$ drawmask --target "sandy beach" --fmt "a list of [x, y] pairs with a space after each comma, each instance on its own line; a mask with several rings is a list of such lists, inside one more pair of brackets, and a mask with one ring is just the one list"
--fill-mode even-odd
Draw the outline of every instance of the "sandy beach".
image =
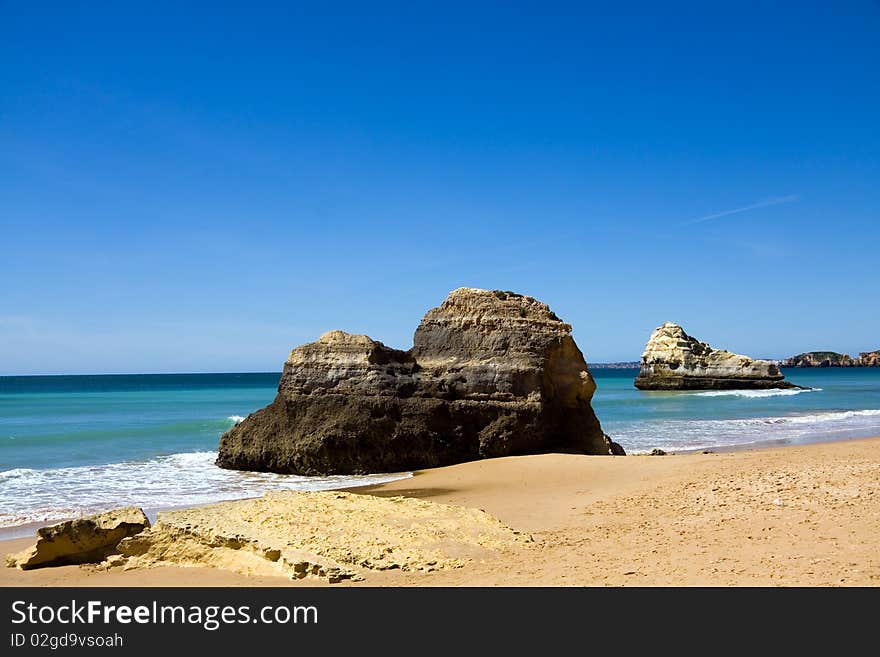
[[[880, 437], [782, 448], [712, 454], [613, 457], [549, 454], [484, 460], [419, 472], [413, 478], [355, 491], [360, 494], [385, 497], [403, 496], [483, 510], [532, 541], [507, 544], [459, 567], [434, 571], [370, 571], [363, 582], [343, 582], [335, 586], [665, 586], [669, 585], [704, 586], [872, 586], [880, 583]], [[325, 580], [243, 575], [215, 568], [179, 567], [100, 571], [88, 566], [69, 566], [28, 571], [0, 567], [0, 586], [325, 586]], [[24, 549], [31, 538], [0, 542], [3, 554]]]

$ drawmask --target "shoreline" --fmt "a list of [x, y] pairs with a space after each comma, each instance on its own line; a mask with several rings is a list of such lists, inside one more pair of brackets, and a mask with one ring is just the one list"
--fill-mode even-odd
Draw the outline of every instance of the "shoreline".
[[[754, 451], [795, 448], [809, 445], [848, 442], [875, 438], [874, 435], [849, 437], [828, 438], [792, 443], [784, 439], [771, 439], [746, 443], [679, 450], [668, 450], [667, 456], [713, 453], [721, 454]], [[0, 546], [6, 541], [35, 537], [36, 529], [71, 520], [80, 516], [65, 516], [52, 520], [31, 522], [0, 527]], [[230, 502], [249, 499], [255, 499], [258, 495], [235, 498], [226, 498], [190, 504], [149, 507], [142, 507], [151, 523], [156, 522], [157, 513], [198, 507], [223, 502]], [[344, 486], [337, 488], [321, 489], [326, 490], [356, 491], [370, 489], [384, 484], [367, 483], [357, 486]], [[415, 476], [420, 471], [411, 471], [400, 474], [400, 480], [406, 480]], [[650, 455], [649, 451], [627, 452], [627, 456], [637, 457]], [[110, 506], [104, 509], [90, 513], [98, 513], [114, 508]]]
[[[786, 439], [756, 441], [752, 442], [683, 450], [669, 450], [666, 456], [706, 454], [720, 454], [792, 448], [814, 445], [829, 444], [878, 438], [877, 436], [864, 436], [818, 439], [795, 443], [786, 442]], [[79, 516], [67, 516], [47, 521], [36, 521], [15, 525], [0, 527], [0, 548], [4, 542], [26, 538], [34, 539], [37, 529], [75, 519]], [[257, 495], [231, 499], [225, 498], [200, 503], [152, 507], [142, 507], [151, 523], [155, 523], [158, 513], [198, 507], [224, 502], [231, 502], [261, 497]], [[371, 489], [385, 484], [366, 483], [358, 486], [346, 486], [321, 490], [359, 491]], [[407, 480], [417, 475], [420, 471], [401, 473], [400, 480]], [[648, 451], [627, 453], [627, 456], [638, 457], [651, 455]], [[108, 507], [99, 511], [88, 513], [99, 513], [114, 507]], [[468, 463], [481, 462], [477, 460]]]
[[[0, 545], [4, 541], [30, 537], [33, 538], [37, 529], [72, 520], [84, 516], [111, 510], [113, 506], [75, 516], [64, 516], [53, 520], [37, 521], [0, 527]], [[189, 504], [172, 505], [153, 507], [141, 507], [151, 523], [155, 523], [158, 513], [187, 509], [225, 502], [232, 502], [258, 498], [262, 495], [249, 496], [230, 498], [221, 498], [214, 500]], [[403, 473], [390, 473], [386, 476], [397, 477], [388, 481], [394, 481], [408, 479], [414, 475], [411, 471]], [[359, 486], [322, 489], [320, 490], [348, 490], [352, 488], [364, 488], [379, 485], [375, 483], [366, 483]], [[385, 472], [380, 474], [367, 476], [385, 476]], [[276, 488], [266, 490], [280, 490]], [[139, 506], [135, 504], [126, 506]]]
[[[369, 571], [364, 582], [340, 584], [345, 586], [720, 585], [863, 585], [880, 586], [880, 483], [876, 474], [880, 458], [880, 437], [718, 453], [619, 458], [565, 454], [547, 454], [483, 460], [416, 472], [412, 478], [348, 490], [362, 495], [378, 497], [401, 496], [484, 510], [514, 530], [532, 536], [535, 542], [456, 569], [435, 572]], [[325, 585], [320, 581], [254, 576], [204, 567], [180, 567], [103, 571], [88, 567], [67, 566], [26, 571], [2, 568], [0, 586], [159, 586], [182, 585], [219, 586], [297, 586]], [[18, 551], [34, 542], [32, 538], [0, 541], [0, 552]]]

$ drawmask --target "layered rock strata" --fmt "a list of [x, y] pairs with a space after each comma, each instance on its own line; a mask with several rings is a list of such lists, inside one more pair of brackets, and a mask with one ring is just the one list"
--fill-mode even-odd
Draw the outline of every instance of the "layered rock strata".
[[547, 305], [529, 297], [507, 292], [463, 288], [453, 291], [441, 305], [427, 312], [415, 333], [413, 347], [407, 351], [395, 350], [366, 336], [334, 331], [323, 334], [318, 341], [295, 348], [285, 364], [274, 403], [252, 414], [221, 437], [217, 464], [223, 468], [317, 475], [388, 472], [441, 466], [482, 458], [560, 450], [592, 454], [618, 454], [624, 451], [605, 435], [589, 403], [596, 387], [582, 354], [571, 336], [571, 327], [556, 316]]
[[666, 322], [653, 331], [643, 353], [639, 374], [634, 385], [641, 390], [692, 390], [792, 388], [797, 386], [785, 381], [777, 365], [771, 361], [756, 359], [715, 348], [690, 336], [678, 324]]

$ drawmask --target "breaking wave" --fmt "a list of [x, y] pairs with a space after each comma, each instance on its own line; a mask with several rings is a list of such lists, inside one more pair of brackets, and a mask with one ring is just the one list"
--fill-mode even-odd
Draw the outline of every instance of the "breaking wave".
[[603, 422], [604, 429], [632, 453], [645, 452], [657, 447], [667, 450], [690, 450], [754, 444], [792, 444], [880, 435], [880, 409], [864, 409], [862, 410], [832, 411], [796, 415], [723, 419], [658, 419], [650, 422], [638, 421], [617, 421]]
[[134, 505], [152, 510], [258, 496], [269, 490], [286, 489], [307, 491], [343, 488], [381, 483], [409, 477], [412, 473], [398, 473], [352, 476], [311, 477], [227, 470], [214, 466], [217, 452], [202, 451], [167, 455], [148, 460], [50, 469], [18, 468], [0, 472], [0, 485], [4, 494], [0, 497], [0, 528], [30, 523], [65, 519], [121, 506]]
[[710, 391], [694, 393], [694, 396], [705, 397], [729, 397], [752, 398], [764, 398], [780, 396], [794, 396], [802, 393], [817, 392], [823, 390], [820, 388], [786, 389], [777, 389], [758, 390], [728, 390]]

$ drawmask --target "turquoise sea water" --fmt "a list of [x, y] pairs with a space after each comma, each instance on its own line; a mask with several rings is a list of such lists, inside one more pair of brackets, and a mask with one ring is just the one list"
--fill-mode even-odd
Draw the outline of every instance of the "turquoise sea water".
[[637, 391], [632, 384], [638, 370], [593, 370], [598, 388], [593, 405], [605, 431], [632, 453], [659, 447], [666, 450], [686, 450], [740, 446], [752, 444], [780, 445], [874, 436], [880, 435], [880, 368], [803, 368], [783, 370], [786, 380], [811, 389], [668, 392]]
[[[0, 377], [0, 528], [61, 518], [125, 504], [161, 508], [257, 495], [270, 488], [318, 489], [389, 480], [402, 474], [315, 478], [220, 470], [214, 464], [219, 435], [241, 418], [270, 402], [275, 395], [279, 374], [241, 374]], [[605, 430], [633, 454], [659, 447], [670, 451], [758, 443], [785, 444], [880, 435], [880, 368], [854, 369], [800, 369], [785, 371], [789, 380], [815, 389], [808, 391], [639, 392], [631, 385], [637, 370], [593, 370], [598, 388], [593, 404]]]

